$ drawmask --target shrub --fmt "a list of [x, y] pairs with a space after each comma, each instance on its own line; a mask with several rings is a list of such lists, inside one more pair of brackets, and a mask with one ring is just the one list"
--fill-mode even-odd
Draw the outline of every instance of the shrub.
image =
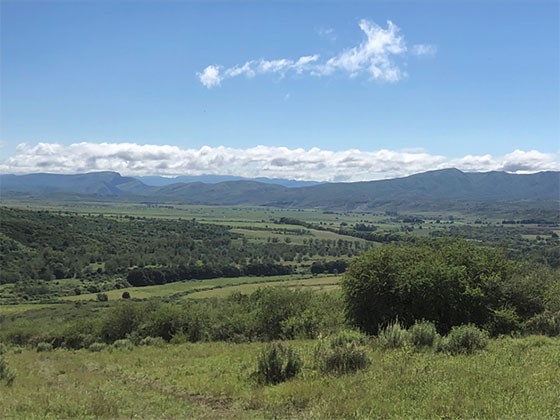
[[153, 337], [149, 336], [140, 340], [139, 344], [143, 346], [150, 346], [163, 347], [166, 345], [166, 341], [161, 337]]
[[254, 373], [254, 376], [260, 384], [277, 384], [288, 380], [294, 377], [301, 371], [302, 365], [302, 361], [298, 353], [289, 346], [281, 342], [268, 343], [259, 356], [257, 362], [257, 369]]
[[88, 351], [93, 352], [98, 352], [103, 350], [107, 348], [107, 344], [99, 342], [95, 342], [88, 346]]
[[342, 346], [348, 344], [361, 345], [365, 345], [368, 341], [368, 337], [362, 333], [358, 331], [350, 329], [343, 329], [327, 337], [327, 344], [330, 348], [334, 348], [338, 346]]
[[385, 349], [394, 349], [401, 348], [407, 345], [409, 341], [409, 335], [406, 329], [402, 327], [398, 320], [395, 320], [387, 325], [386, 327], [380, 330], [378, 337], [378, 342], [381, 347]]
[[371, 362], [365, 347], [351, 342], [338, 345], [332, 348], [323, 349], [318, 359], [319, 361], [319, 368], [323, 373], [343, 374], [352, 373], [367, 368]]
[[11, 386], [13, 383], [15, 379], [16, 375], [15, 371], [9, 367], [3, 355], [0, 355], [0, 381], [5, 381], [6, 386]]
[[130, 293], [127, 291], [126, 291], [122, 293], [122, 299], [130, 299], [131, 297]]
[[0, 356], [1, 356], [7, 352], [7, 348], [5, 344], [0, 342]]
[[521, 326], [520, 318], [514, 308], [506, 307], [493, 311], [492, 317], [490, 321], [486, 327], [492, 336], [495, 336], [503, 334], [510, 334], [513, 332], [519, 331]]
[[527, 320], [525, 324], [523, 329], [526, 334], [542, 334], [550, 336], [560, 336], [560, 312], [555, 312], [545, 311], [545, 312], [538, 314]]
[[456, 326], [452, 328], [450, 332], [445, 338], [442, 343], [442, 350], [451, 354], [471, 354], [478, 350], [481, 350], [487, 347], [488, 343], [488, 333], [471, 324]]
[[429, 348], [433, 347], [436, 342], [438, 335], [434, 323], [429, 321], [417, 321], [409, 330], [409, 335], [410, 341], [415, 348]]
[[112, 346], [116, 349], [125, 350], [132, 350], [134, 347], [133, 343], [128, 339], [119, 339], [114, 342]]
[[370, 365], [370, 360], [365, 345], [368, 340], [367, 336], [358, 331], [347, 329], [343, 329], [319, 341], [315, 351], [315, 360], [320, 371], [324, 373], [341, 374], [351, 373], [366, 368]]
[[53, 346], [51, 343], [47, 342], [40, 342], [37, 344], [36, 351], [39, 352], [49, 352], [53, 350]]
[[108, 295], [104, 293], [98, 293], [97, 296], [97, 300], [101, 302], [105, 302], [108, 301]]

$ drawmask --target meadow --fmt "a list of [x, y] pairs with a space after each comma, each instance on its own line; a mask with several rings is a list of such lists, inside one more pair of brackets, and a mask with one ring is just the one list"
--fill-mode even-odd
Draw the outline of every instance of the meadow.
[[251, 377], [262, 343], [235, 344], [229, 343], [193, 343], [120, 349], [108, 348], [99, 352], [59, 350], [39, 353], [29, 349], [8, 351], [7, 360], [17, 372], [17, 378], [11, 387], [0, 386], [0, 418], [129, 418], [134, 417], [183, 418], [187, 417], [206, 418], [226, 417], [237, 418], [504, 418], [554, 418], [560, 410], [560, 340], [538, 336], [492, 339], [488, 349], [472, 355], [451, 355], [426, 351], [419, 352], [409, 349], [381, 350], [370, 344], [367, 351], [372, 363], [366, 370], [346, 375], [329, 375], [318, 372], [314, 366], [314, 340], [293, 341], [292, 345], [303, 356], [304, 368], [296, 378], [278, 385], [259, 386]]

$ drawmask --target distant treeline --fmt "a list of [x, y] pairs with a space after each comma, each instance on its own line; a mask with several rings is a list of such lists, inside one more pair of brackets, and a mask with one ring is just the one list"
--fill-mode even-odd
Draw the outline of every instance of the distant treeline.
[[139, 287], [153, 285], [160, 285], [185, 280], [199, 280], [223, 277], [231, 278], [245, 276], [271, 276], [292, 274], [293, 270], [292, 266], [270, 263], [251, 263], [244, 266], [230, 265], [199, 265], [193, 264], [174, 267], [165, 267], [159, 268], [153, 267], [135, 268], [128, 273], [127, 280], [132, 286]]
[[352, 229], [343, 225], [338, 228], [324, 226], [306, 222], [295, 218], [282, 217], [275, 221], [275, 223], [280, 224], [297, 225], [305, 227], [305, 228], [331, 232], [342, 235], [363, 239], [370, 242], [389, 243], [402, 241], [403, 238], [398, 234], [387, 232], [376, 233], [377, 226], [371, 225], [366, 225], [362, 223], [358, 223]]

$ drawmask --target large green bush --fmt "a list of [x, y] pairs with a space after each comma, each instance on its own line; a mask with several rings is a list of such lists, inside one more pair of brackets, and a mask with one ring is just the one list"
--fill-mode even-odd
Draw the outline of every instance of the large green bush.
[[[529, 317], [543, 310], [553, 278], [548, 273], [530, 274], [529, 269], [509, 260], [502, 250], [482, 246], [466, 241], [437, 240], [411, 245], [391, 245], [373, 249], [354, 260], [347, 270], [342, 284], [348, 318], [355, 325], [371, 334], [376, 334], [380, 326], [386, 325], [396, 318], [406, 327], [413, 325], [416, 320], [424, 319], [435, 322], [439, 331], [445, 333], [456, 325], [471, 323], [482, 327], [495, 320], [497, 329], [510, 327], [504, 324], [506, 314], [497, 312], [507, 306], [523, 317]], [[536, 279], [542, 287], [536, 287], [530, 283]], [[533, 266], [532, 271], [540, 271]], [[497, 314], [500, 319], [492, 319]]]

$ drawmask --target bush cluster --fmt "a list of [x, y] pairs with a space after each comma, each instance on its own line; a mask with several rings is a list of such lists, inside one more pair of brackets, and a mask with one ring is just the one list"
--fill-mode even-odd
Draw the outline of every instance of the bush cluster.
[[160, 345], [162, 339], [166, 342], [228, 341], [233, 342], [267, 341], [283, 339], [315, 338], [321, 334], [327, 334], [339, 328], [344, 321], [343, 307], [341, 297], [334, 294], [318, 294], [311, 291], [270, 287], [259, 289], [251, 295], [234, 294], [226, 298], [195, 301], [166, 303], [158, 300], [140, 301], [117, 299], [97, 317], [90, 317], [91, 305], [75, 306], [72, 310], [72, 321], [49, 328], [45, 328], [23, 317], [0, 327], [0, 340], [17, 345], [31, 345], [36, 347], [38, 343], [45, 342], [56, 348], [61, 347], [72, 349], [88, 348], [95, 342], [111, 344], [120, 339], [129, 339], [136, 345], [150, 343]]
[[[464, 241], [434, 240], [415, 244], [391, 245], [373, 249], [355, 259], [348, 267], [342, 285], [349, 322], [370, 334], [377, 334], [380, 326], [388, 325], [396, 316], [405, 328], [413, 325], [416, 320], [423, 319], [434, 321], [440, 333], [446, 333], [456, 326], [470, 323], [487, 330], [493, 335], [521, 332], [525, 323], [529, 322], [528, 329], [544, 330], [554, 334], [557, 329], [550, 313], [560, 309], [559, 289], [560, 284], [552, 271], [544, 266], [522, 264], [508, 259], [505, 251]], [[528, 321], [541, 312], [546, 319]]]
[[487, 331], [481, 329], [472, 324], [468, 324], [459, 326], [454, 326], [448, 334], [442, 337], [438, 334], [434, 323], [425, 320], [415, 322], [415, 324], [406, 330], [398, 321], [394, 321], [380, 330], [379, 334], [376, 341], [377, 346], [384, 349], [412, 348], [416, 350], [433, 350], [448, 353], [453, 355], [460, 354], [470, 354], [487, 347], [489, 339], [489, 335]]

